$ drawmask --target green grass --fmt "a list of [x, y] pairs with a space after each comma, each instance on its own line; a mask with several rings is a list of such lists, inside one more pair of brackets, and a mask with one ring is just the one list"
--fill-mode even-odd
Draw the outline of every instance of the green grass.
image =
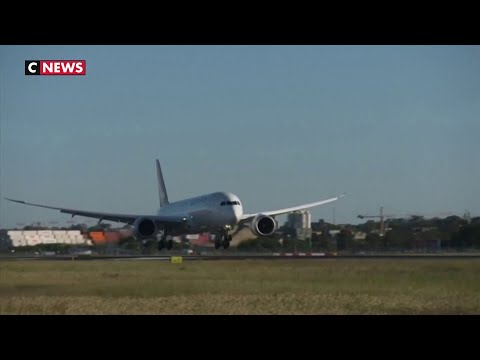
[[240, 261], [195, 261], [176, 264], [154, 261], [0, 261], [0, 314], [480, 314], [480, 260], [350, 260], [330, 259], [321, 261], [309, 260], [262, 260]]

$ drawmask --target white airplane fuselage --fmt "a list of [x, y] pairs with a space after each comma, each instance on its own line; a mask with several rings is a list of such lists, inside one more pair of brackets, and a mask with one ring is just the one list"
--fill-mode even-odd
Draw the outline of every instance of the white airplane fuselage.
[[215, 229], [235, 226], [240, 220], [243, 214], [243, 207], [237, 195], [227, 192], [216, 192], [167, 204], [160, 208], [157, 213], [158, 215], [179, 216], [187, 218], [187, 225], [186, 229], [190, 233], [196, 233]]

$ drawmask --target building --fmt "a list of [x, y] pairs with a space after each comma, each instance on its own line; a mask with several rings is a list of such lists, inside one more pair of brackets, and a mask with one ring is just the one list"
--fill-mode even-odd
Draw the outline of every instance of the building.
[[309, 211], [303, 210], [305, 211], [296, 211], [288, 215], [286, 227], [294, 231], [295, 237], [300, 240], [306, 240], [312, 237], [311, 220], [311, 215]]
[[83, 234], [78, 230], [10, 230], [7, 232], [9, 244], [7, 245], [14, 247], [33, 246], [43, 244], [54, 244], [91, 245], [92, 243], [88, 237]]
[[288, 215], [287, 226], [290, 228], [294, 229], [298, 228], [305, 229], [310, 229], [311, 227], [311, 215], [309, 211], [296, 211]]

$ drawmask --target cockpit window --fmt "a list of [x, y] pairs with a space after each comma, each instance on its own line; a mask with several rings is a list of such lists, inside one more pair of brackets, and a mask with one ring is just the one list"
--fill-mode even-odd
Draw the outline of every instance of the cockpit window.
[[220, 206], [221, 204], [221, 206], [230, 205], [240, 205], [240, 202], [238, 201], [225, 201], [227, 202], [223, 201], [225, 202], [221, 202]]

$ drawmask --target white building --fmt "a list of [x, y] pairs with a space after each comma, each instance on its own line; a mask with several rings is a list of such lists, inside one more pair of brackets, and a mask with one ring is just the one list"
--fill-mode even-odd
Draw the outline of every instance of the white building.
[[288, 215], [287, 226], [288, 227], [295, 230], [295, 234], [298, 240], [306, 240], [307, 238], [311, 238], [312, 233], [311, 226], [311, 215], [309, 211], [304, 210], [302, 211], [296, 211]]
[[311, 227], [311, 215], [309, 211], [305, 210], [301, 211], [296, 211], [288, 215], [287, 226], [294, 229], [300, 228], [303, 229], [310, 229]]
[[89, 244], [89, 239], [78, 230], [57, 231], [43, 230], [27, 230], [23, 231], [19, 230], [11, 230], [7, 232], [9, 240], [9, 246], [17, 247], [26, 246], [33, 246], [41, 244], [56, 244], [60, 243], [73, 244]]

